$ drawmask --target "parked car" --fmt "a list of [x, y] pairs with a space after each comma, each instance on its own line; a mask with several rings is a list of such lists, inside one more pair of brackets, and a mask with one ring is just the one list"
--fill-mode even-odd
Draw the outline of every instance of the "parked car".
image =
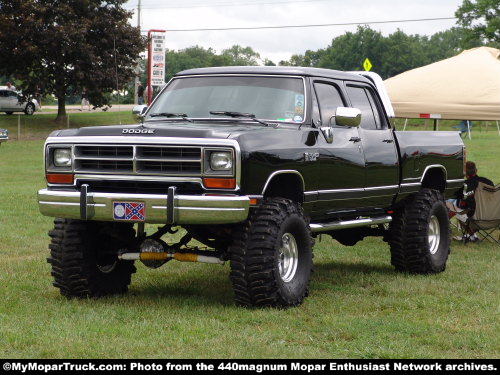
[[8, 134], [8, 130], [4, 129], [0, 129], [0, 144], [9, 140]]
[[33, 115], [36, 111], [40, 110], [40, 106], [36, 99], [30, 98], [27, 100], [22, 99], [21, 95], [14, 91], [6, 89], [0, 89], [0, 112], [4, 112], [9, 115], [15, 112], [23, 112], [27, 115]]
[[[67, 297], [99, 296], [126, 291], [135, 270], [134, 261], [141, 260], [147, 267], [156, 268], [171, 260], [222, 264], [229, 260], [231, 269], [230, 277], [237, 303], [247, 306], [297, 306], [307, 297], [313, 262], [313, 238], [321, 234], [329, 235], [342, 244], [352, 246], [367, 236], [382, 236], [389, 244], [392, 264], [397, 271], [418, 274], [438, 273], [444, 271], [450, 250], [449, 222], [444, 200], [462, 187], [465, 148], [457, 132], [397, 131], [391, 126], [389, 116], [393, 111], [382, 81], [377, 75], [310, 68], [282, 67], [221, 67], [189, 70], [176, 75], [146, 110], [141, 124], [60, 130], [51, 134], [45, 143], [45, 169], [48, 187], [37, 192], [41, 214], [55, 217], [55, 227], [50, 233], [50, 262], [55, 286]], [[178, 243], [167, 243], [160, 238], [177, 226], [183, 227], [186, 233]], [[188, 244], [192, 238], [214, 250], [203, 250]], [[163, 225], [151, 234], [146, 232], [144, 223]]]

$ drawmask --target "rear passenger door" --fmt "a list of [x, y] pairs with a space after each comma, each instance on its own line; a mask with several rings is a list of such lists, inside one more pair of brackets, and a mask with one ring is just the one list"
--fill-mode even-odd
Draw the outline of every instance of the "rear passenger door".
[[360, 109], [362, 113], [361, 123], [359, 127], [359, 134], [365, 157], [365, 187], [364, 202], [365, 207], [377, 207], [381, 208], [390, 206], [393, 198], [398, 191], [399, 175], [399, 161], [393, 133], [390, 127], [377, 94], [371, 86], [356, 82], [347, 82], [346, 87], [351, 106]]

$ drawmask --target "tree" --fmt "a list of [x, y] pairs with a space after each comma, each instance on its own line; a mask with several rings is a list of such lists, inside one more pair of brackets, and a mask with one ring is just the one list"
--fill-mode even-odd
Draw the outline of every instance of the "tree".
[[362, 65], [365, 58], [369, 58], [373, 65], [373, 70], [385, 78], [456, 55], [466, 48], [471, 48], [483, 45], [479, 38], [470, 38], [466, 40], [467, 30], [458, 26], [445, 31], [436, 33], [429, 37], [416, 34], [409, 35], [399, 30], [385, 37], [379, 32], [371, 29], [367, 26], [359, 26], [356, 32], [348, 32], [333, 39], [328, 47], [314, 51], [308, 50], [302, 55], [294, 55], [287, 61], [280, 61], [280, 65], [315, 67], [344, 70], [363, 70]]
[[254, 65], [258, 65], [260, 60], [260, 55], [256, 52], [250, 47], [242, 47], [238, 45], [235, 45], [230, 48], [223, 50], [221, 55], [229, 58], [231, 62], [231, 65], [240, 66]]
[[440, 60], [454, 56], [458, 54], [465, 49], [483, 46], [484, 44], [481, 39], [470, 35], [470, 31], [461, 27], [454, 27], [447, 30], [433, 34], [425, 43], [425, 50], [431, 63]]
[[276, 66], [276, 64], [271, 60], [267, 58], [265, 58], [263, 62], [263, 65], [266, 66]]
[[326, 49], [320, 49], [316, 51], [308, 50], [302, 55], [292, 55], [289, 61], [280, 61], [280, 65], [284, 65], [309, 67], [313, 67], [318, 66], [319, 62], [322, 58], [325, 53]]
[[176, 73], [183, 70], [203, 67], [229, 65], [225, 62], [229, 62], [229, 58], [225, 59], [217, 55], [215, 51], [211, 48], [206, 49], [199, 46], [193, 46], [178, 51], [172, 50], [167, 50], [166, 55], [166, 81], [170, 80]]
[[500, 46], [500, 0], [478, 0], [474, 1], [468, 0], [464, 0], [462, 4], [456, 12], [456, 16], [460, 25], [469, 30], [467, 40], [473, 39], [475, 38], [480, 40], [484, 43], [492, 43], [493, 46]]
[[[179, 50], [167, 50], [166, 55], [166, 78], [168, 82], [175, 74], [182, 70], [205, 67], [227, 66], [250, 65], [257, 65], [260, 61], [260, 55], [251, 48], [235, 45], [230, 48], [223, 50], [219, 55], [214, 49], [210, 48], [206, 49], [199, 46], [195, 46]], [[266, 65], [274, 64], [272, 61], [266, 59], [262, 62]]]
[[425, 47], [428, 38], [418, 35], [409, 35], [398, 29], [397, 31], [383, 38], [382, 42], [383, 46], [380, 57], [380, 65], [375, 65], [374, 71], [380, 72], [383, 78], [388, 78], [414, 68], [428, 64], [432, 62], [428, 57]]
[[318, 67], [342, 70], [350, 71], [355, 70], [362, 70], [363, 61], [368, 57], [374, 66], [379, 67], [382, 65], [383, 37], [381, 33], [372, 29], [367, 26], [358, 26], [356, 33], [348, 32], [332, 40], [332, 43], [326, 49], [318, 61]]
[[146, 48], [146, 40], [140, 34], [140, 30], [128, 23], [131, 13], [122, 7], [126, 0], [48, 0], [44, 1], [32, 0], [0, 0], [0, 50], [5, 52], [0, 55], [0, 74], [13, 76], [21, 81], [19, 88], [26, 94], [38, 93], [42, 95], [53, 94], [58, 98], [58, 113], [56, 121], [63, 121], [66, 116], [65, 105], [66, 97], [80, 92], [84, 87], [88, 90], [90, 102], [97, 107], [108, 103], [109, 95], [105, 94], [121, 88], [133, 77], [135, 65], [139, 55]]

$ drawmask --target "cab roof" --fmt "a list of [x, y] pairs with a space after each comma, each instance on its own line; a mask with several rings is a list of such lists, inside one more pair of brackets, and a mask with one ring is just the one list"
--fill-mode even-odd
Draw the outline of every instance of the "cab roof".
[[321, 77], [334, 79], [360, 81], [361, 82], [371, 83], [368, 79], [357, 74], [342, 71], [326, 69], [306, 67], [274, 66], [227, 66], [223, 67], [214, 67], [191, 69], [182, 71], [176, 74], [176, 77], [183, 76], [217, 74], [241, 74], [284, 75], [302, 76]]

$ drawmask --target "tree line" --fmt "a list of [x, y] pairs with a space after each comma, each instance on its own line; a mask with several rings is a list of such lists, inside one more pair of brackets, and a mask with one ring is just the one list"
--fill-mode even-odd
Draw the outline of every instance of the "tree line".
[[[196, 46], [178, 50], [169, 50], [166, 54], [167, 69], [165, 78], [169, 79], [178, 72], [182, 70], [201, 67], [239, 65], [270, 65], [315, 67], [350, 71], [363, 69], [362, 65], [365, 59], [369, 58], [373, 66], [372, 70], [381, 75], [384, 79], [414, 68], [426, 65], [455, 55], [465, 49], [486, 45], [480, 38], [468, 39], [463, 29], [457, 27], [441, 32], [436, 33], [429, 37], [424, 35], [410, 35], [399, 29], [386, 37], [379, 31], [374, 30], [368, 26], [359, 26], [355, 32], [348, 32], [332, 39], [331, 43], [325, 48], [314, 50], [308, 50], [303, 54], [292, 55], [290, 59], [276, 62], [266, 59], [261, 59], [260, 55], [250, 47], [243, 47], [236, 45], [218, 54], [214, 49]], [[488, 44], [494, 46], [495, 42]]]

